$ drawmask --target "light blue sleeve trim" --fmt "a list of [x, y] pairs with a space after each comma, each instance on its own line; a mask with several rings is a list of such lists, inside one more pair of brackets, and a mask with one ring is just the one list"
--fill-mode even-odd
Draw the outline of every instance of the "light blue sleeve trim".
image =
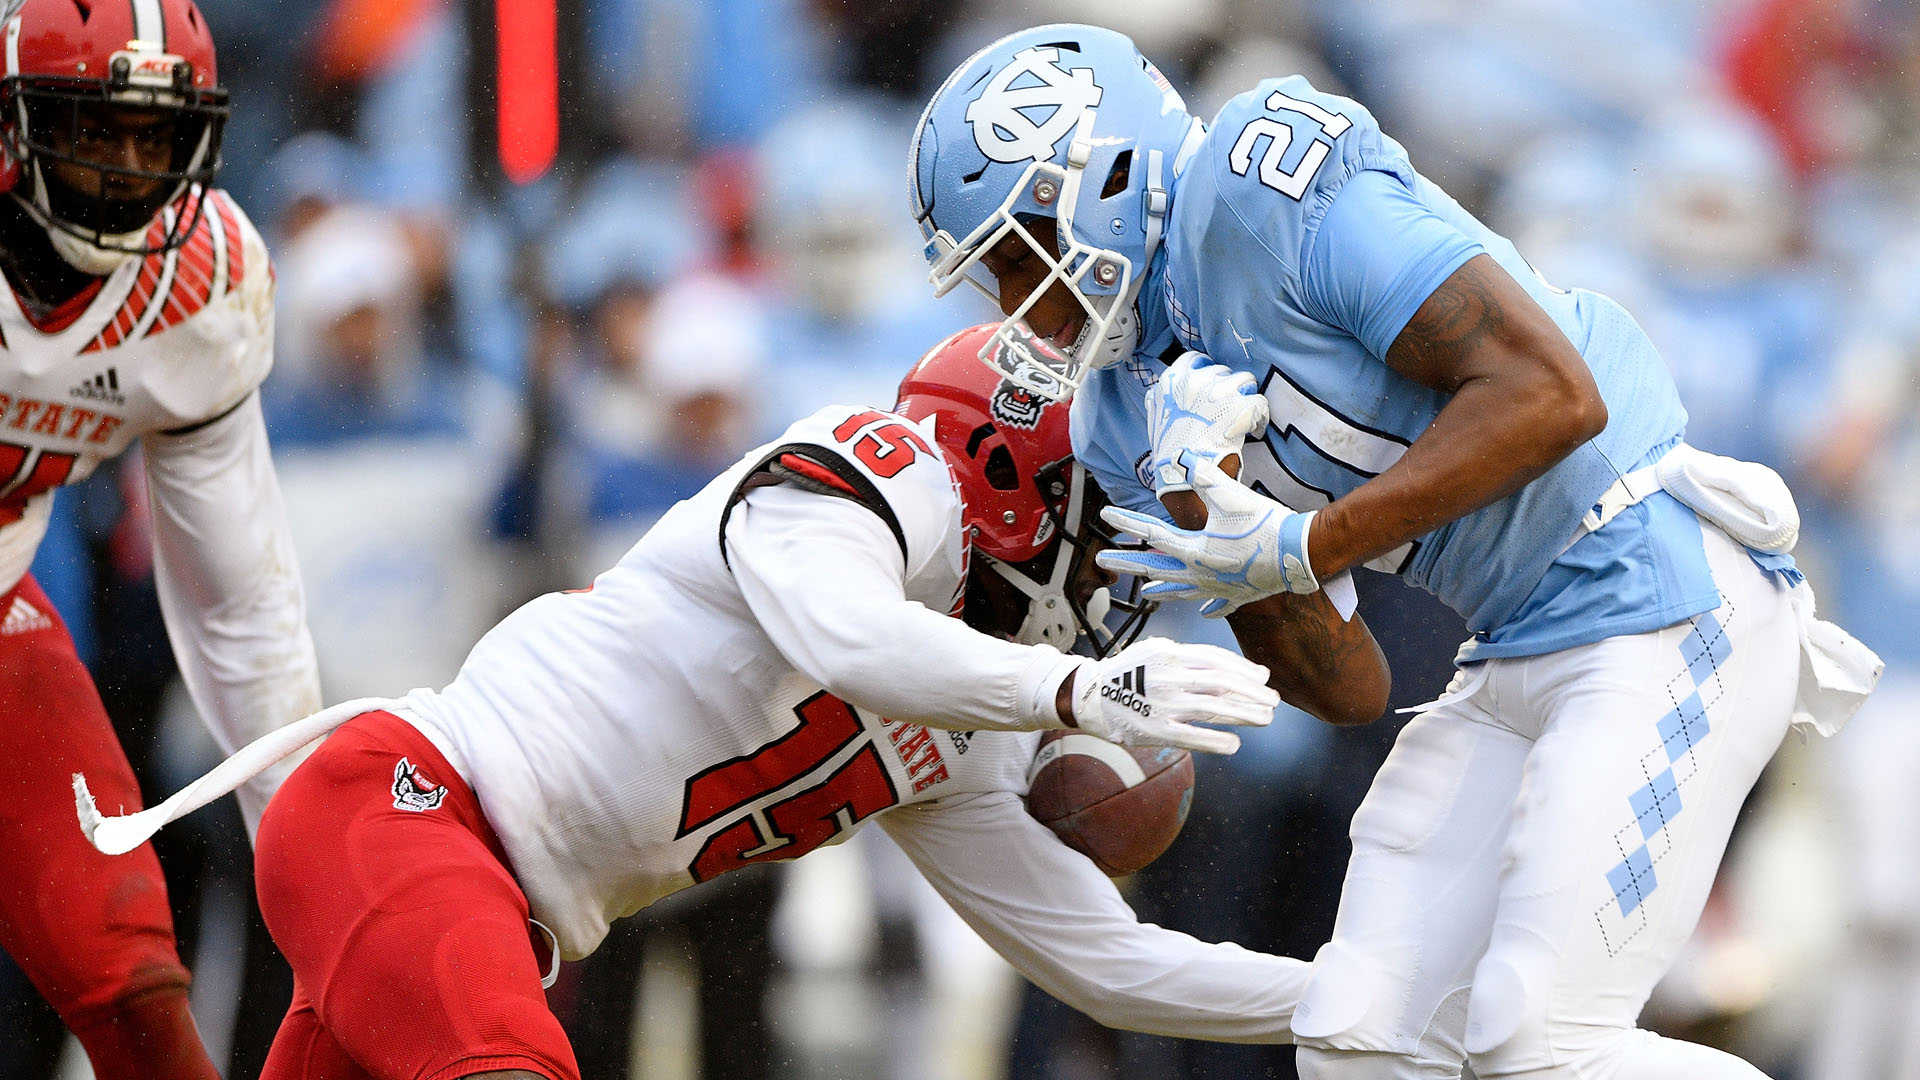
[[1414, 313], [1446, 278], [1485, 248], [1428, 208], [1395, 175], [1371, 170], [1357, 174], [1342, 185], [1307, 242], [1302, 278], [1303, 304], [1313, 317], [1351, 333], [1374, 355], [1383, 359]]

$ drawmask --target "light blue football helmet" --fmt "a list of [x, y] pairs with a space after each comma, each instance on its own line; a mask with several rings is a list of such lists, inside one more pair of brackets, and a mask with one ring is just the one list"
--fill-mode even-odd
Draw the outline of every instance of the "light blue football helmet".
[[[1090, 371], [1130, 356], [1140, 329], [1135, 303], [1169, 211], [1171, 179], [1205, 134], [1204, 124], [1188, 114], [1180, 96], [1126, 35], [1086, 25], [1056, 24], [1027, 29], [990, 44], [962, 64], [931, 99], [916, 128], [907, 163], [911, 205], [924, 237], [932, 284], [941, 296], [964, 280], [999, 304], [997, 285], [979, 264], [981, 256], [1010, 235], [1022, 237], [1046, 262], [1051, 272], [987, 341], [980, 356], [1018, 386], [1054, 400], [1066, 400]], [[1076, 341], [1062, 350], [1036, 348], [1022, 320], [1032, 304], [1057, 281], [1064, 282], [1089, 316]], [[1057, 219], [1058, 250], [1045, 250], [1024, 223], [1038, 216]]]

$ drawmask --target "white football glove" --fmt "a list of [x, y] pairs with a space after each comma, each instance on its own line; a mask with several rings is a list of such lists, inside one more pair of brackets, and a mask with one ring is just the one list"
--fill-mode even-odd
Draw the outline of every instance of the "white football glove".
[[1239, 748], [1240, 739], [1233, 733], [1195, 726], [1198, 722], [1260, 727], [1269, 723], [1281, 699], [1267, 684], [1268, 669], [1214, 645], [1178, 643], [1158, 637], [1141, 640], [1105, 660], [1087, 662], [1076, 671], [1073, 692], [1073, 718], [1078, 729], [1124, 746], [1163, 745], [1210, 753], [1231, 754]]
[[1148, 465], [1156, 495], [1191, 489], [1187, 469], [1179, 463], [1180, 452], [1188, 450], [1217, 459], [1240, 452], [1246, 439], [1264, 434], [1269, 420], [1269, 406], [1252, 375], [1216, 363], [1204, 354], [1189, 350], [1174, 362], [1147, 394], [1147, 416], [1153, 446]]
[[1111, 526], [1148, 542], [1156, 551], [1107, 550], [1095, 557], [1101, 569], [1154, 579], [1142, 591], [1143, 598], [1206, 598], [1202, 613], [1210, 617], [1225, 616], [1242, 605], [1281, 592], [1308, 594], [1321, 589], [1307, 556], [1308, 533], [1317, 511], [1299, 513], [1238, 483], [1209, 458], [1186, 450], [1179, 457], [1209, 515], [1201, 530], [1185, 530], [1140, 513], [1116, 507], [1103, 508], [1102, 517]]

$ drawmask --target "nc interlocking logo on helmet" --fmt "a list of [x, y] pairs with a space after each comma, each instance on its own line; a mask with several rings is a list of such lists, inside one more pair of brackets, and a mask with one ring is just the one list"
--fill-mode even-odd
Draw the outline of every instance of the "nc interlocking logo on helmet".
[[[1059, 141], [1073, 130], [1085, 109], [1098, 105], [1103, 95], [1091, 68], [1081, 67], [1069, 70], [1060, 66], [1058, 48], [1036, 47], [1017, 52], [1012, 63], [996, 72], [981, 95], [968, 104], [964, 116], [972, 128], [975, 143], [990, 160], [1002, 163], [1049, 159], [1055, 155]], [[1046, 118], [1037, 123], [1029, 117], [1035, 110], [1047, 113]]]
[[[1058, 354], [998, 368], [1008, 380], [1049, 400], [1066, 400], [1091, 370], [1130, 357], [1138, 337], [1140, 292], [1172, 206], [1171, 187], [1178, 168], [1203, 138], [1205, 127], [1187, 113], [1177, 93], [1123, 34], [1090, 25], [1048, 25], [1025, 30], [988, 45], [955, 70], [931, 100], [916, 130], [908, 160], [911, 205], [924, 236], [932, 283], [941, 296], [965, 281], [1009, 313], [995, 340], [1014, 340], [1037, 300], [1063, 288], [1086, 315], [1037, 329], [1057, 337]], [[1035, 251], [1045, 272], [1019, 296], [1001, 297], [999, 284], [981, 264], [982, 255], [1016, 239]], [[1034, 221], [1052, 219], [1056, 242], [1036, 239]], [[1005, 361], [1009, 354], [988, 350], [980, 359]]]

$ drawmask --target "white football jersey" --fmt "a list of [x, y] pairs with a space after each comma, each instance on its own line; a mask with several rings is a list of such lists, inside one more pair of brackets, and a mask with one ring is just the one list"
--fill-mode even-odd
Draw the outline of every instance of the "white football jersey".
[[55, 487], [81, 480], [140, 436], [192, 427], [233, 409], [263, 380], [271, 364], [273, 283], [266, 247], [256, 230], [226, 192], [215, 190], [207, 197], [201, 223], [183, 246], [167, 253], [128, 260], [101, 281], [96, 293], [72, 322], [53, 332], [40, 331], [26, 316], [17, 295], [0, 304], [0, 589], [9, 588], [26, 572], [46, 526]]
[[538, 921], [554, 934], [563, 958], [592, 952], [612, 921], [677, 890], [749, 863], [796, 858], [878, 820], [958, 914], [1016, 968], [1050, 993], [1112, 1026], [1198, 1038], [1285, 1042], [1308, 965], [1141, 924], [1100, 870], [1025, 812], [1024, 797], [1040, 728], [1058, 726], [1054, 693], [1082, 659], [984, 636], [955, 618], [968, 562], [960, 491], [927, 432], [891, 413], [835, 405], [801, 421], [671, 511], [592, 588], [533, 599], [485, 636], [446, 689], [416, 691], [393, 707], [432, 740], [475, 791]]
[[[263, 240], [229, 195], [215, 189], [206, 195], [199, 221], [181, 247], [161, 254], [129, 258], [74, 302], [78, 315], [43, 330], [27, 317], [17, 294], [0, 301], [0, 590], [9, 589], [27, 573], [48, 523], [56, 487], [80, 481], [138, 437], [143, 444], [152, 515], [156, 590], [184, 683], [220, 746], [228, 753], [320, 705], [317, 665], [305, 621], [304, 598], [255, 390], [272, 365], [274, 276]], [[290, 758], [237, 793], [251, 828], [275, 785], [298, 762]], [[173, 215], [193, 212], [197, 191], [165, 209], [149, 235], [163, 234]]]
[[[537, 597], [480, 640], [451, 686], [410, 694], [401, 710], [441, 746], [477, 792], [541, 921], [554, 930], [569, 958], [591, 952], [611, 921], [681, 888], [750, 862], [792, 858], [844, 838], [860, 823], [886, 808], [963, 792], [1022, 790], [1037, 734], [930, 731], [921, 719], [1004, 728], [1038, 726], [1022, 713], [1026, 699], [1048, 699], [1074, 661], [1055, 652], [988, 639], [955, 620], [967, 560], [959, 494], [944, 461], [921, 430], [891, 413], [832, 406], [794, 425], [669, 512], [592, 588]], [[913, 703], [910, 718], [894, 710], [901, 692], [863, 687], [864, 678], [937, 699]], [[906, 624], [865, 617], [875, 609], [898, 608]]]
[[118, 850], [306, 743], [369, 709], [391, 709], [422, 731], [473, 789], [537, 920], [570, 960], [590, 954], [614, 920], [677, 890], [751, 863], [797, 858], [877, 820], [956, 913], [1019, 971], [1054, 996], [1110, 1026], [1191, 1038], [1285, 1042], [1309, 965], [1141, 923], [1101, 872], [1027, 813], [1023, 797], [1041, 728], [1060, 726], [1055, 695], [1084, 659], [985, 636], [950, 615], [962, 598], [967, 557], [962, 496], [934, 442], [910, 420], [877, 410], [831, 406], [800, 422], [673, 509], [592, 587], [533, 599], [478, 642], [454, 682], [442, 690], [344, 702], [259, 740], [175, 796], [157, 821], [121, 817], [85, 826], [94, 842]]

